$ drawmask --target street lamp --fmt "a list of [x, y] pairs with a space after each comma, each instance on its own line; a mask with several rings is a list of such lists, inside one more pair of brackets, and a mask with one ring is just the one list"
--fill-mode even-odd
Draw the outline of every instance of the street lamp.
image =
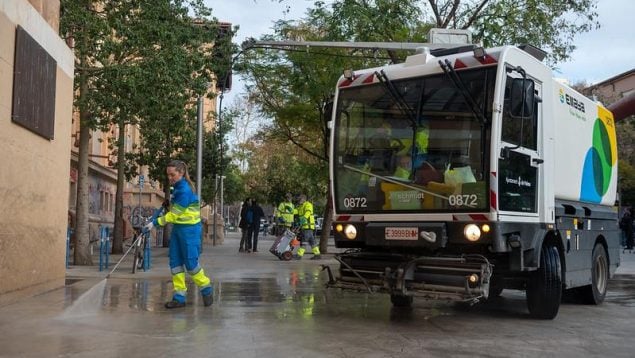
[[199, 95], [197, 102], [197, 145], [196, 156], [197, 154], [196, 163], [196, 179], [197, 195], [200, 202], [201, 198], [202, 178], [202, 165], [203, 143], [203, 108], [204, 104], [203, 99], [203, 95]]
[[227, 177], [223, 176], [220, 176], [220, 209], [221, 217], [223, 224], [223, 228], [225, 223], [224, 216], [224, 179]]
[[224, 218], [223, 211], [224, 213], [223, 204], [223, 182], [226, 177], [217, 175], [215, 177], [214, 197], [213, 200], [214, 203], [212, 239], [214, 247], [216, 244], [216, 238], [217, 234], [216, 229], [216, 218], [219, 211], [216, 205], [216, 202], [219, 184], [219, 177], [220, 179], [220, 215], [224, 226]]

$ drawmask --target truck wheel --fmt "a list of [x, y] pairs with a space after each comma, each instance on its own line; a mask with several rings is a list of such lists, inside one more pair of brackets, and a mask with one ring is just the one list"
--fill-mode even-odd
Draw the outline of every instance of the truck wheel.
[[601, 304], [604, 300], [607, 290], [607, 284], [609, 277], [609, 271], [607, 254], [603, 245], [598, 242], [593, 249], [592, 260], [592, 267], [591, 272], [592, 284], [581, 288], [582, 298], [585, 303], [592, 304]]
[[394, 295], [391, 295], [391, 303], [392, 303], [394, 307], [411, 307], [413, 302], [413, 296], [397, 295], [392, 294]]
[[544, 243], [541, 250], [540, 263], [540, 267], [534, 272], [530, 276], [527, 283], [526, 295], [527, 305], [530, 313], [534, 318], [545, 319], [551, 319], [555, 318], [558, 312], [562, 296], [562, 274], [560, 257], [558, 248], [551, 243]]

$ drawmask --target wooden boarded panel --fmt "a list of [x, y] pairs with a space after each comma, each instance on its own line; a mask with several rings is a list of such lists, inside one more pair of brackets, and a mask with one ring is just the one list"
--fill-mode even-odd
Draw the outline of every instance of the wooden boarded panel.
[[12, 121], [48, 139], [54, 139], [56, 81], [56, 72], [57, 64], [53, 57], [28, 34], [22, 27], [18, 26], [16, 32], [13, 87]]

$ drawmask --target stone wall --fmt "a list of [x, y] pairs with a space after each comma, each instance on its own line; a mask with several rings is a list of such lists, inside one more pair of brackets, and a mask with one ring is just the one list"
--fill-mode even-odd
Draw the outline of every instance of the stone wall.
[[[3, 214], [0, 219], [0, 306], [25, 295], [31, 295], [62, 286], [65, 278], [65, 257], [70, 165], [70, 138], [73, 94], [73, 54], [58, 35], [59, 1], [34, 1], [36, 10], [27, 0], [1, 0], [0, 5], [0, 151], [2, 158], [0, 177], [0, 210]], [[50, 140], [34, 133], [12, 122], [14, 60], [16, 28], [19, 24], [57, 62], [55, 86], [54, 138]], [[45, 12], [49, 22], [37, 10]]]

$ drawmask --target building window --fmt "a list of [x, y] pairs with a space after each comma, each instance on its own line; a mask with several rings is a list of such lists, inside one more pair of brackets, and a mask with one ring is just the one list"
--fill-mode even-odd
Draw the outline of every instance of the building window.
[[22, 27], [18, 26], [16, 32], [13, 86], [12, 121], [32, 131], [37, 134], [50, 140], [54, 139], [56, 72], [57, 65], [53, 57], [28, 34]]

